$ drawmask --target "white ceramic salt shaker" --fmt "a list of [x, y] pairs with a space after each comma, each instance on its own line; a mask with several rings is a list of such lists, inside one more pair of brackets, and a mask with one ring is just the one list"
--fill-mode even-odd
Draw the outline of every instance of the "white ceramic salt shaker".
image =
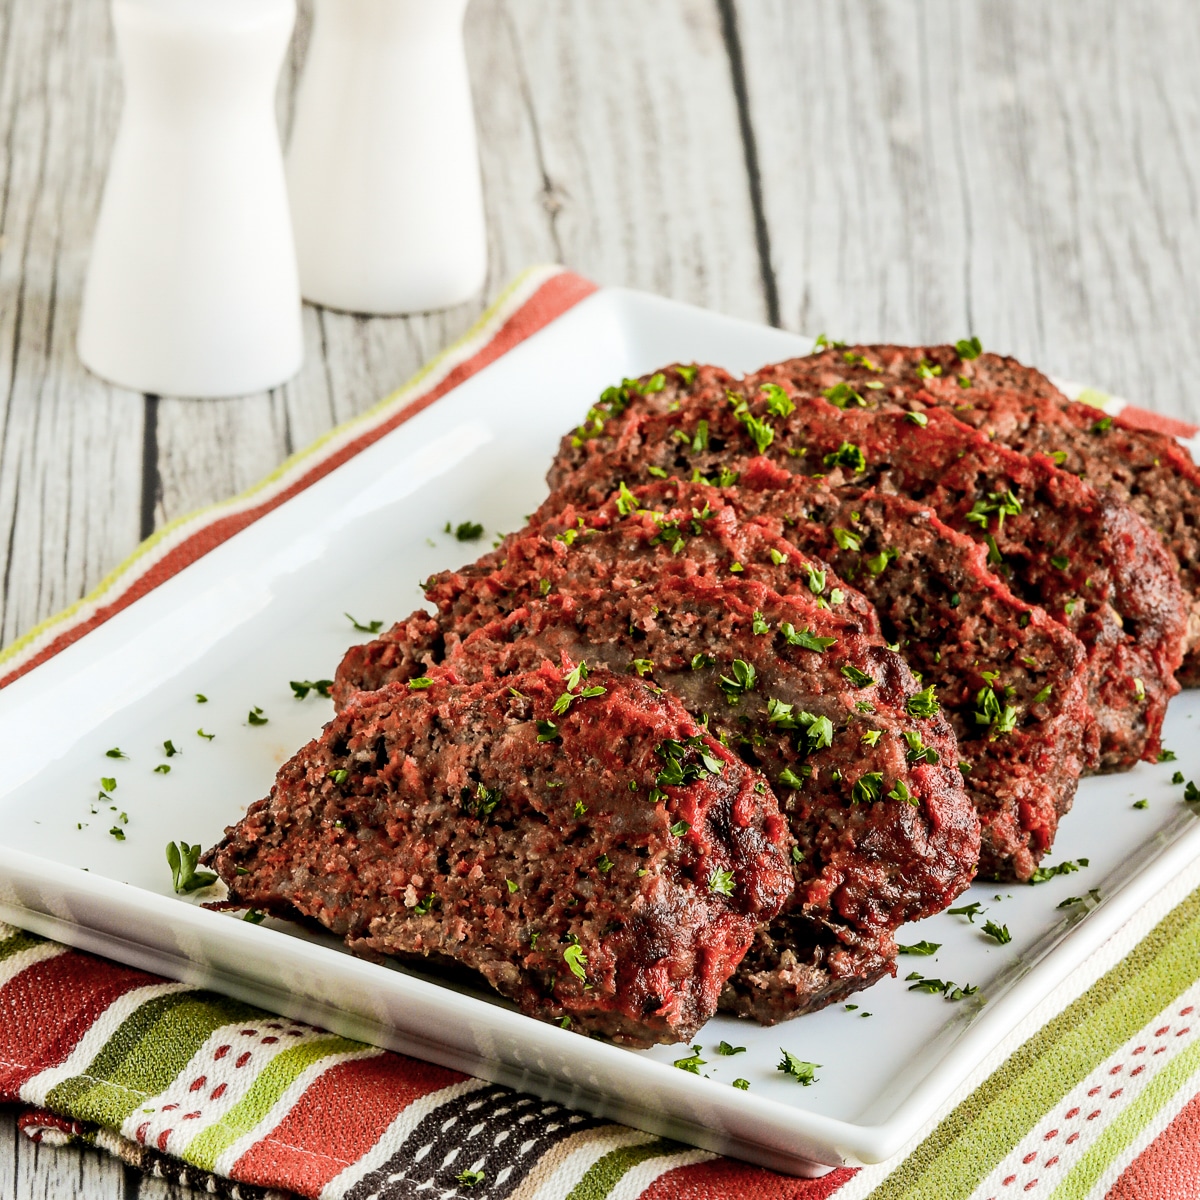
[[315, 0], [312, 38], [297, 100], [286, 164], [303, 297], [331, 308], [376, 314], [428, 311], [464, 301], [483, 288], [487, 262], [486, 235], [473, 110], [461, 31], [467, 0]]
[[295, 0], [113, 0], [112, 13], [126, 88], [124, 106], [102, 202], [84, 294], [77, 350], [86, 366], [108, 380], [139, 391], [181, 396], [214, 397], [244, 394], [278, 386], [300, 368], [303, 352], [299, 289], [281, 150], [274, 110], [276, 83], [295, 18]]

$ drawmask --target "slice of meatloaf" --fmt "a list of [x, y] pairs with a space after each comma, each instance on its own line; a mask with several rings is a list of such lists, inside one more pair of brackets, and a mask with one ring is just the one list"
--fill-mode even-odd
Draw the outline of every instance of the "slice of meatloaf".
[[[1188, 605], [1188, 626], [1185, 658], [1177, 677], [1184, 686], [1200, 686], [1200, 471], [1189, 452], [1175, 439], [1164, 434], [1123, 424], [1120, 417], [1110, 418], [1089, 405], [1068, 400], [1044, 375], [1011, 359], [989, 354], [963, 360], [955, 347], [856, 346], [831, 350], [779, 366], [801, 391], [826, 390], [849, 402], [894, 403], [906, 409], [923, 409], [933, 401], [952, 410], [959, 419], [1006, 446], [1026, 454], [1042, 453], [1098, 490], [1128, 503], [1157, 533], [1177, 566]], [[847, 384], [855, 395], [835, 392], [839, 384]]]
[[359, 696], [280, 771], [273, 789], [205, 857], [227, 884], [232, 900], [269, 912], [317, 920], [359, 952], [454, 961], [477, 972], [528, 1014], [637, 1046], [690, 1039], [715, 1011], [720, 991], [750, 945], [755, 925], [772, 918], [791, 894], [790, 839], [776, 799], [764, 779], [702, 729], [676, 701], [634, 678], [546, 665], [530, 673], [468, 685], [446, 670]]
[[873, 487], [906, 495], [932, 507], [947, 524], [988, 546], [990, 564], [1018, 595], [1067, 625], [1088, 648], [1089, 708], [1098, 729], [1101, 770], [1119, 770], [1157, 754], [1167, 700], [1179, 689], [1173, 676], [1182, 657], [1185, 610], [1178, 577], [1157, 536], [1129, 506], [1101, 494], [1041, 456], [1024, 455], [995, 444], [938, 408], [922, 413], [885, 412], [854, 406], [842, 410], [821, 396], [797, 397], [786, 377], [767, 368], [720, 401], [695, 397], [676, 412], [633, 416], [612, 422], [604, 435], [592, 439], [577, 471], [552, 473], [560, 482], [534, 518], [543, 521], [568, 504], [599, 505], [622, 479], [631, 485], [659, 476], [712, 478], [720, 470], [736, 479], [761, 452], [793, 473], [824, 476], [832, 486]]
[[[872, 489], [834, 488], [825, 481], [795, 475], [759, 458], [736, 488], [722, 489], [675, 481], [661, 481], [619, 492], [586, 520], [591, 528], [619, 524], [631, 506], [680, 514], [708, 510], [711, 525], [737, 530], [736, 552], [744, 567], [742, 579], [757, 579], [783, 594], [828, 596], [845, 591], [847, 579], [874, 605], [886, 640], [895, 645], [922, 682], [932, 684], [954, 727], [966, 775], [966, 787], [984, 826], [979, 873], [985, 877], [1026, 880], [1051, 846], [1060, 817], [1069, 809], [1087, 757], [1083, 737], [1094, 730], [1087, 713], [1083, 644], [1061, 624], [1019, 598], [987, 567], [986, 548], [944, 525], [930, 509], [904, 497]], [[577, 526], [577, 511], [569, 507], [551, 524], [539, 527], [544, 535]], [[452, 607], [457, 598], [434, 587]]]
[[[594, 528], [583, 513], [569, 519], [559, 534], [531, 532], [505, 542], [506, 562], [490, 575], [455, 573], [430, 580], [430, 594], [442, 607], [444, 661], [463, 677], [506, 675], [561, 655], [645, 674], [675, 696], [718, 737], [764, 771], [784, 803], [798, 848], [796, 907], [784, 917], [793, 932], [774, 932], [756, 952], [754, 978], [737, 976], [727, 989], [723, 1007], [773, 1021], [835, 1001], [891, 970], [898, 924], [943, 909], [970, 881], [978, 854], [978, 820], [962, 788], [954, 734], [929, 691], [919, 691], [903, 661], [855, 619], [849, 600], [806, 593], [784, 597], [755, 577], [750, 565], [797, 551], [785, 541], [700, 509], [654, 512], [632, 509], [610, 528]], [[344, 700], [356, 683], [380, 684], [379, 661], [407, 662], [429, 651], [395, 654], [388, 644], [406, 633], [401, 625], [339, 668], [336, 694]], [[369, 678], [354, 680], [366, 661]]]

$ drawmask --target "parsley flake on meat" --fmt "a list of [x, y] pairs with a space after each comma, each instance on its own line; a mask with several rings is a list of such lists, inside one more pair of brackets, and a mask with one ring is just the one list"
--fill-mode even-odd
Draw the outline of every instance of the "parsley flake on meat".
[[869, 772], [863, 774], [853, 785], [851, 796], [851, 803], [855, 804], [864, 803], [872, 803], [882, 797], [883, 777], [882, 772]]
[[708, 881], [708, 888], [710, 892], [726, 896], [732, 896], [735, 885], [735, 878], [733, 870], [715, 870]]
[[842, 528], [834, 527], [832, 531], [835, 541], [843, 551], [857, 552], [861, 551], [861, 541], [859, 537], [850, 531]]
[[825, 455], [823, 464], [828, 467], [836, 466], [845, 467], [855, 473], [860, 473], [866, 470], [866, 459], [862, 449], [853, 443], [843, 441], [837, 450]]
[[1001, 704], [996, 692], [992, 686], [986, 686], [978, 692], [976, 700], [978, 708], [972, 714], [976, 724], [990, 728], [989, 740], [994, 741], [999, 737], [1010, 733], [1015, 729], [1018, 712], [1016, 708], [1008, 704]]
[[846, 664], [841, 667], [841, 674], [851, 682], [855, 686], [859, 688], [870, 686], [876, 682], [872, 677], [851, 664]]
[[731, 705], [739, 703], [743, 695], [753, 690], [757, 683], [757, 672], [752, 665], [740, 659], [735, 659], [731, 665], [731, 676], [721, 675], [718, 681], [718, 686], [724, 694]]
[[910, 764], [927, 763], [935, 766], [939, 761], [939, 756], [936, 750], [925, 745], [919, 731], [903, 731], [902, 736], [907, 745], [906, 759]]
[[955, 343], [955, 350], [961, 360], [967, 361], [977, 359], [982, 353], [982, 346], [980, 340], [976, 335], [968, 339], [961, 339]]
[[784, 636], [787, 644], [822, 653], [838, 642], [836, 637], [822, 637], [811, 633], [807, 627], [799, 631], [789, 622], [783, 622], [780, 627], [780, 631]]
[[843, 410], [854, 404], [865, 407], [867, 402], [854, 388], [851, 384], [843, 381], [825, 389], [822, 393], [823, 397], [835, 406]]
[[761, 386], [760, 391], [766, 398], [766, 406], [769, 414], [776, 417], [787, 417], [795, 411], [795, 405], [783, 388], [776, 384], [767, 383]]

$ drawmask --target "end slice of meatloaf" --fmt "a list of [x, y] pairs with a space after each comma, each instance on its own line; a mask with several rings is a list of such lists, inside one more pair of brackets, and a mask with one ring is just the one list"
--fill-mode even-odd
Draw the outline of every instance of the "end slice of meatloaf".
[[1121, 770], [1157, 754], [1167, 700], [1179, 689], [1173, 675], [1181, 660], [1186, 616], [1178, 576], [1158, 537], [1128, 505], [1099, 493], [1041, 456], [1027, 456], [995, 444], [936, 407], [924, 413], [883, 412], [856, 406], [842, 410], [821, 396], [800, 397], [767, 369], [721, 401], [692, 400], [673, 413], [630, 416], [588, 443], [588, 458], [547, 500], [533, 519], [544, 522], [568, 504], [597, 506], [624, 480], [630, 487], [659, 475], [709, 479], [722, 469], [735, 480], [760, 453], [796, 474], [824, 476], [833, 486], [874, 487], [908, 496], [932, 507], [946, 524], [989, 546], [989, 565], [1027, 602], [1040, 605], [1077, 635], [1088, 650], [1089, 707], [1099, 732], [1101, 770]]
[[[795, 360], [779, 366], [801, 391], [821, 390], [855, 404], [854, 396], [918, 411], [934, 401], [995, 441], [1026, 454], [1042, 453], [1099, 491], [1128, 503], [1159, 536], [1177, 567], [1189, 609], [1185, 657], [1177, 677], [1185, 687], [1200, 685], [1200, 471], [1190, 453], [1174, 438], [1155, 431], [1128, 426], [1086, 404], [1069, 400], [1044, 375], [1011, 359], [985, 354], [963, 361], [955, 347], [856, 346]], [[835, 390], [845, 383], [855, 395]]]
[[[987, 566], [987, 549], [942, 523], [931, 509], [901, 496], [872, 489], [832, 488], [827, 481], [798, 476], [759, 458], [735, 488], [721, 489], [676, 481], [657, 481], [631, 490], [623, 488], [587, 519], [592, 528], [619, 524], [633, 507], [676, 514], [708, 510], [710, 526], [736, 529], [744, 580], [758, 580], [784, 595], [835, 597], [841, 612], [846, 579], [874, 605], [885, 639], [896, 647], [922, 682], [931, 683], [956, 732], [967, 789], [984, 826], [979, 875], [999, 879], [1028, 879], [1053, 842], [1059, 819], [1069, 810], [1087, 755], [1083, 738], [1094, 729], [1088, 717], [1084, 668], [1087, 654], [1078, 639], [1042, 609], [1020, 600]], [[541, 533], [576, 527], [577, 511], [569, 507]]]
[[451, 961], [476, 971], [529, 1015], [636, 1046], [691, 1039], [715, 1010], [721, 989], [749, 946], [756, 925], [773, 917], [791, 893], [790, 839], [775, 797], [762, 777], [704, 731], [675, 701], [634, 678], [545, 665], [532, 672], [471, 685], [447, 671], [434, 671], [419, 688], [401, 682], [358, 697], [280, 771], [273, 789], [205, 857], [227, 884], [232, 900], [277, 914], [317, 920], [358, 952]]
[[[570, 546], [551, 531], [508, 540], [508, 561], [495, 577], [464, 575], [432, 581], [431, 592], [443, 607], [445, 663], [464, 677], [506, 676], [543, 658], [583, 658], [622, 671], [645, 672], [747, 761], [762, 769], [782, 799], [797, 843], [796, 904], [784, 919], [796, 926], [792, 934], [777, 933], [759, 956], [755, 982], [743, 990], [735, 979], [723, 1004], [774, 1021], [827, 1003], [893, 970], [894, 930], [903, 922], [942, 910], [971, 881], [978, 855], [979, 821], [963, 789], [954, 734], [929, 690], [919, 691], [903, 661], [854, 621], [811, 592], [787, 597], [737, 571], [721, 537], [704, 532], [729, 520], [678, 512], [629, 511], [613, 528], [579, 527], [579, 516], [569, 519]], [[379, 640], [367, 658], [411, 661], [420, 654], [393, 655], [388, 641], [406, 636], [403, 624]], [[746, 562], [770, 561], [769, 549], [796, 554], [786, 541], [756, 534], [758, 548]], [[339, 696], [353, 694], [345, 663], [338, 678]], [[674, 535], [682, 526], [685, 548], [674, 554]]]

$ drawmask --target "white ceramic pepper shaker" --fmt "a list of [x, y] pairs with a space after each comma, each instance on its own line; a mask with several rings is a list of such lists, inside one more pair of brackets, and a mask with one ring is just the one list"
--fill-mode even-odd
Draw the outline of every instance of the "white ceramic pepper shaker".
[[312, 302], [346, 311], [381, 314], [427, 311], [463, 302], [483, 288], [487, 261], [486, 234], [473, 111], [462, 36], [466, 0], [314, 0], [314, 30], [298, 94], [286, 164], [303, 296]]
[[303, 356], [299, 287], [281, 151], [274, 109], [276, 83], [295, 18], [295, 0], [113, 0], [112, 16], [127, 91], [102, 203], [84, 294], [77, 350], [86, 366], [106, 379], [134, 390], [168, 395], [213, 397], [245, 394], [276, 386], [299, 370]]

